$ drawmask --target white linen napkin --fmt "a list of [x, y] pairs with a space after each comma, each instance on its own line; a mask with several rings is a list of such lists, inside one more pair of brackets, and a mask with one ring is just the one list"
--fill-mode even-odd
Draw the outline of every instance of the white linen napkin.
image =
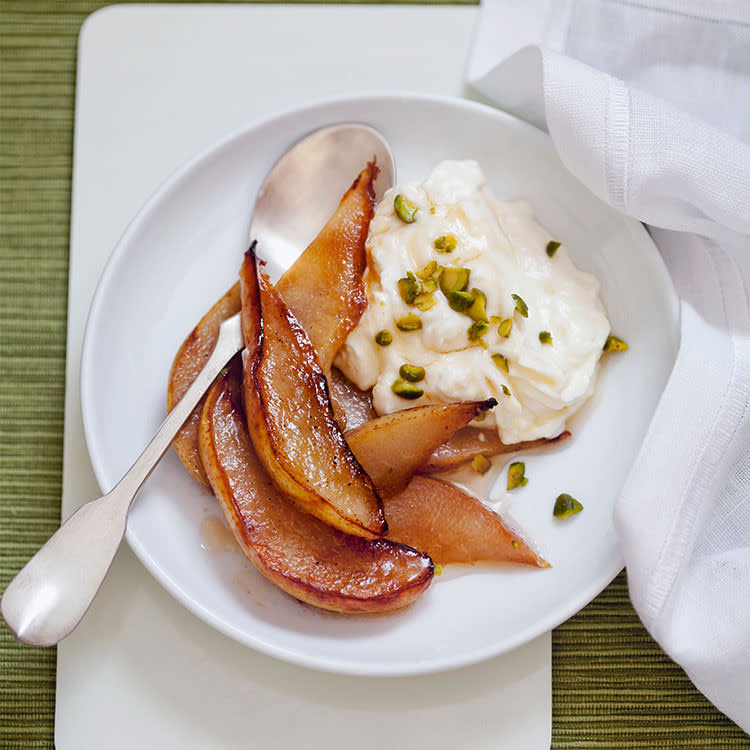
[[699, 689], [746, 732], [750, 732], [750, 312], [750, 20], [750, 3], [736, 0], [483, 0], [476, 39], [468, 71], [468, 82], [496, 104], [548, 130], [564, 164], [597, 195], [620, 210], [646, 223], [669, 269], [681, 301], [681, 342], [677, 360], [640, 452], [616, 505], [615, 520], [626, 559], [631, 599], [646, 628], [667, 653], [682, 666]]

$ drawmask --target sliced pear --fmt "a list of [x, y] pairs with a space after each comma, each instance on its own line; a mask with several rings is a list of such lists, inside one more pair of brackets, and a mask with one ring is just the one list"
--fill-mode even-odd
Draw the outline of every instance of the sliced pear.
[[374, 210], [374, 192], [373, 183], [379, 171], [373, 161], [364, 168], [342, 199], [335, 213], [317, 236], [276, 284], [276, 289], [306, 332], [318, 356], [318, 361], [324, 373], [328, 376], [334, 357], [350, 332], [358, 322], [367, 305], [367, 301], [362, 277], [366, 266], [365, 244]]
[[[171, 411], [187, 390], [210, 357], [216, 342], [220, 325], [225, 320], [240, 311], [240, 285], [238, 281], [226, 294], [219, 299], [201, 319], [182, 344], [174, 359], [168, 380], [167, 397], [167, 411]], [[201, 484], [209, 489], [209, 483], [199, 455], [198, 442], [198, 428], [203, 401], [200, 401], [174, 439], [173, 445], [180, 459], [193, 477]]]
[[448, 404], [430, 404], [399, 411], [378, 417], [347, 433], [346, 438], [350, 448], [372, 480], [381, 496], [393, 494], [403, 489], [420, 466], [433, 454], [434, 450], [460, 429], [476, 418], [478, 414], [494, 407], [497, 402], [493, 399], [482, 402], [463, 402]]
[[226, 376], [215, 383], [207, 396], [200, 425], [200, 445], [202, 458], [214, 491], [221, 504], [226, 519], [242, 550], [264, 576], [294, 597], [317, 607], [345, 613], [387, 611], [408, 605], [429, 587], [433, 577], [433, 565], [429, 557], [405, 546], [385, 539], [369, 540], [339, 532], [312, 516], [297, 509], [269, 478], [256, 455], [249, 437], [239, 405]]
[[353, 430], [378, 416], [374, 409], [371, 393], [360, 390], [339, 371], [336, 367], [332, 367], [328, 379], [328, 386], [338, 422], [343, 429]]
[[479, 429], [472, 427], [467, 427], [458, 431], [446, 442], [437, 448], [433, 454], [419, 468], [418, 473], [423, 474], [439, 473], [456, 469], [472, 460], [479, 452], [487, 457], [498, 455], [530, 450], [555, 444], [568, 438], [571, 433], [567, 430], [554, 438], [547, 438], [510, 444], [501, 443], [497, 430], [493, 429]]
[[501, 517], [485, 507], [480, 501], [446, 482], [430, 477], [415, 476], [405, 490], [384, 500], [389, 526], [389, 537], [427, 553], [437, 564], [488, 562], [511, 562], [546, 568], [550, 565], [534, 551], [519, 533], [507, 526]]
[[380, 498], [371, 480], [352, 454], [335, 419], [325, 378], [309, 338], [264, 274], [259, 272], [252, 247], [246, 254], [241, 270], [242, 320], [248, 358], [244, 373], [244, 393], [249, 433], [258, 456], [277, 486], [292, 498], [301, 508], [342, 531], [369, 538], [384, 536], [387, 528]]

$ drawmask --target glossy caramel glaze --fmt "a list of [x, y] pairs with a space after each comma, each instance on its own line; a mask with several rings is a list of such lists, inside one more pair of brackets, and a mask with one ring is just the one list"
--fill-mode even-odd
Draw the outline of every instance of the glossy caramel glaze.
[[268, 280], [258, 269], [252, 247], [246, 254], [241, 271], [242, 309], [243, 328], [248, 355], [244, 373], [244, 391], [248, 429], [257, 454], [275, 483], [303, 509], [342, 531], [370, 538], [384, 536], [387, 529], [380, 499], [371, 481], [350, 450], [334, 416], [325, 377], [308, 336]]
[[371, 478], [381, 496], [393, 494], [403, 489], [420, 466], [432, 455], [434, 451], [457, 431], [473, 420], [481, 412], [493, 408], [496, 404], [494, 398], [484, 402], [461, 402], [449, 404], [430, 404], [411, 408], [378, 417], [347, 433], [345, 437], [353, 453]]
[[[240, 311], [240, 285], [238, 281], [222, 298], [217, 301], [201, 319], [185, 340], [174, 358], [168, 381], [167, 396], [167, 412], [171, 411], [191, 385], [210, 357], [218, 337], [219, 328], [222, 322]], [[209, 483], [200, 458], [198, 446], [198, 428], [204, 400], [202, 399], [185, 422], [172, 443], [180, 459], [190, 473], [199, 483], [208, 488]]]
[[389, 523], [389, 537], [427, 553], [437, 563], [511, 562], [542, 567], [550, 567], [523, 539], [517, 532], [507, 526], [501, 517], [485, 507], [480, 501], [446, 482], [431, 477], [415, 476], [404, 491], [383, 500]]
[[433, 565], [430, 558], [406, 546], [385, 539], [369, 540], [346, 534], [332, 528], [311, 515], [298, 510], [267, 475], [252, 446], [237, 399], [232, 393], [228, 376], [224, 376], [213, 386], [206, 399], [200, 427], [200, 449], [211, 484], [232, 530], [243, 551], [263, 575], [294, 597], [315, 606], [340, 612], [382, 612], [408, 605], [430, 585], [433, 575]]

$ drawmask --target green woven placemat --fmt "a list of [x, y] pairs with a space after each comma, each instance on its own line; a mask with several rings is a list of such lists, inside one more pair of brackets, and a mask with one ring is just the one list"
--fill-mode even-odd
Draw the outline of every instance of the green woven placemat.
[[[57, 2], [0, 0], [0, 584], [2, 588], [56, 527], [60, 514], [69, 221], [76, 44], [79, 27], [88, 14], [107, 3], [88, 1]], [[708, 703], [647, 635], [629, 603], [623, 574], [603, 594], [553, 634], [553, 749], [605, 748], [651, 750], [655, 748], [750, 748], [750, 739]], [[0, 627], [0, 749], [52, 748], [55, 693], [55, 651], [29, 648], [16, 643], [3, 623]]]

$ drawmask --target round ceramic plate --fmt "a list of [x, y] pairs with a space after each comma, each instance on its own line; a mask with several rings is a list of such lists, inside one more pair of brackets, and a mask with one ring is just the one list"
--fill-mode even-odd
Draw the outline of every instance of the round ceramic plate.
[[[93, 466], [102, 490], [110, 489], [144, 447], [164, 417], [166, 383], [173, 355], [202, 314], [235, 281], [245, 246], [254, 197], [267, 170], [294, 141], [315, 128], [342, 121], [367, 122], [381, 131], [392, 146], [400, 180], [422, 180], [441, 159], [477, 159], [499, 199], [528, 198], [542, 224], [569, 246], [576, 262], [601, 280], [603, 298], [615, 331], [631, 345], [627, 354], [606, 358], [595, 396], [571, 424], [574, 435], [561, 449], [525, 456], [529, 485], [516, 492], [508, 512], [553, 566], [548, 570], [509, 566], [450, 566], [415, 604], [403, 611], [381, 616], [343, 616], [319, 611], [293, 600], [262, 577], [234, 545], [222, 543], [219, 504], [193, 481], [170, 450], [140, 493], [128, 522], [127, 540], [148, 570], [183, 604], [214, 627], [242, 643], [285, 660], [334, 672], [364, 674], [415, 674], [470, 664], [513, 648], [554, 627], [580, 609], [611, 581], [623, 564], [612, 520], [613, 505], [641, 442], [676, 355], [679, 320], [676, 297], [660, 257], [643, 227], [606, 206], [574, 179], [558, 160], [548, 135], [510, 116], [469, 101], [407, 95], [374, 95], [333, 100], [290, 111], [240, 131], [191, 162], [165, 184], [136, 217], [117, 246], [99, 284], [89, 318], [82, 361], [82, 404], [86, 437]], [[554, 499], [562, 491], [581, 499], [585, 511], [563, 522], [552, 518]]]

